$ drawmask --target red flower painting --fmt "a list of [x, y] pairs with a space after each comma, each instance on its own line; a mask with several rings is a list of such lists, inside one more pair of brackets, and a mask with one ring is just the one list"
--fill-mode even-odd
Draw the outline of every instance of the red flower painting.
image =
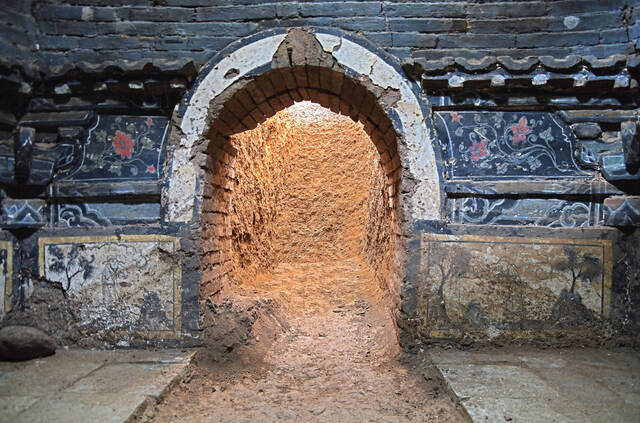
[[120, 155], [123, 159], [127, 157], [131, 158], [134, 142], [130, 136], [120, 131], [116, 131], [116, 134], [113, 140], [113, 146], [116, 153]]
[[462, 116], [454, 112], [452, 114], [451, 112], [451, 117], [452, 123], [460, 122]]
[[526, 135], [530, 132], [530, 128], [527, 125], [527, 119], [523, 116], [517, 124], [511, 125], [511, 129], [513, 132], [513, 137], [512, 142], [515, 144], [526, 140]]
[[148, 118], [147, 121], [147, 125], [150, 126], [152, 125], [152, 118]]
[[148, 173], [154, 173], [155, 171], [155, 167], [152, 165], [147, 166], [147, 169], [146, 169]]
[[486, 149], [486, 146], [487, 142], [485, 141], [480, 142], [480, 143], [473, 141], [473, 145], [470, 149], [469, 151], [471, 154], [471, 159], [473, 164], [475, 165], [478, 160], [482, 157], [483, 157], [489, 154], [488, 153]]

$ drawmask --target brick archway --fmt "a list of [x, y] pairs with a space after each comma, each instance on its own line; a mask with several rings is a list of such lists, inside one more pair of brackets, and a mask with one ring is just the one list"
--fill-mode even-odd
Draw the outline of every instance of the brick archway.
[[[180, 125], [172, 133], [169, 149], [171, 169], [164, 198], [168, 210], [167, 221], [179, 223], [190, 223], [201, 246], [200, 263], [202, 283], [208, 285], [207, 292], [215, 292], [225, 285], [227, 269], [223, 266], [231, 251], [228, 215], [232, 199], [234, 150], [229, 140], [229, 135], [250, 129], [297, 101], [308, 100], [361, 122], [378, 151], [386, 178], [388, 205], [392, 209], [394, 232], [399, 235], [410, 222], [423, 219], [436, 220], [442, 216], [441, 184], [433, 146], [433, 133], [428, 115], [418, 98], [419, 88], [403, 76], [399, 67], [383, 54], [364, 46], [343, 34], [330, 31], [294, 29], [261, 34], [240, 42], [214, 58], [204, 70], [174, 116], [174, 121]], [[398, 278], [387, 285], [396, 318], [399, 312], [401, 269]]]
[[345, 74], [327, 67], [303, 66], [273, 69], [258, 76], [239, 89], [224, 105], [211, 125], [208, 134], [210, 140], [208, 156], [224, 155], [228, 136], [238, 132], [252, 129], [279, 111], [288, 107], [299, 101], [307, 100], [344, 115], [362, 123], [365, 131], [371, 139], [379, 153], [382, 166], [387, 177], [387, 193], [390, 207], [394, 209], [397, 202], [397, 190], [401, 172], [401, 166], [397, 148], [396, 133], [391, 121], [380, 106], [374, 94]]

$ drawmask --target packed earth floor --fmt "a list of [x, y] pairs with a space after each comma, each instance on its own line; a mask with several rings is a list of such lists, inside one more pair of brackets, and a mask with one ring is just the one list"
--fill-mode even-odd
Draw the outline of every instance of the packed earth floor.
[[194, 360], [192, 377], [178, 386], [161, 404], [148, 411], [143, 421], [161, 422], [316, 421], [462, 421], [462, 416], [443, 391], [435, 372], [423, 361], [403, 357], [399, 348], [389, 287], [396, 282], [394, 221], [387, 197], [387, 179], [380, 163], [380, 156], [360, 123], [308, 102], [301, 102], [275, 115], [256, 129], [232, 136], [231, 141], [238, 152], [233, 172], [235, 176], [230, 222], [232, 229], [231, 280], [226, 288], [207, 297], [203, 316], [205, 344]]
[[433, 368], [423, 359], [401, 355], [395, 337], [395, 331], [388, 312], [376, 300], [376, 293], [367, 291], [367, 279], [372, 277], [364, 265], [355, 258], [339, 261], [290, 264], [282, 264], [258, 287], [246, 286], [242, 288], [255, 295], [280, 298], [287, 307], [283, 312], [288, 328], [277, 339], [261, 359], [249, 354], [256, 361], [230, 362], [216, 365], [208, 361], [203, 353], [192, 367], [192, 376], [181, 383], [156, 408], [149, 409], [142, 422], [220, 422], [269, 421], [384, 422], [466, 421], [445, 393]]

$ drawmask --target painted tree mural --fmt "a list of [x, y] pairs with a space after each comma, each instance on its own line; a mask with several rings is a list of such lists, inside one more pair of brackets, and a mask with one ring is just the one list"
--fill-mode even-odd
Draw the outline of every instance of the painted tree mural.
[[562, 272], [567, 272], [570, 274], [571, 282], [568, 292], [575, 296], [577, 283], [580, 282], [591, 285], [600, 283], [602, 265], [600, 259], [591, 254], [579, 255], [575, 248], [563, 247], [564, 259], [556, 262], [556, 269]]
[[431, 311], [436, 321], [450, 322], [451, 320], [448, 314], [445, 297], [445, 288], [448, 282], [455, 278], [456, 280], [463, 277], [468, 273], [471, 258], [470, 254], [466, 249], [456, 246], [445, 248], [433, 248], [430, 252], [430, 268], [434, 269], [432, 273], [428, 276], [437, 284], [436, 297], [437, 304]]

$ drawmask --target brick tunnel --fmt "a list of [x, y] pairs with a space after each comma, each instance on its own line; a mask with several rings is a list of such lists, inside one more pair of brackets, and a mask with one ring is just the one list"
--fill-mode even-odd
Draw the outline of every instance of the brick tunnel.
[[211, 126], [208, 156], [220, 159], [207, 161], [207, 185], [204, 189], [202, 209], [203, 232], [202, 287], [201, 295], [203, 299], [216, 294], [229, 284], [242, 283], [282, 263], [305, 262], [325, 262], [355, 258], [363, 262], [371, 271], [387, 302], [397, 307], [398, 299], [391, 299], [390, 292], [397, 294], [399, 288], [397, 191], [400, 169], [394, 129], [373, 96], [342, 73], [319, 68], [287, 68], [266, 73], [239, 91], [228, 101]]

